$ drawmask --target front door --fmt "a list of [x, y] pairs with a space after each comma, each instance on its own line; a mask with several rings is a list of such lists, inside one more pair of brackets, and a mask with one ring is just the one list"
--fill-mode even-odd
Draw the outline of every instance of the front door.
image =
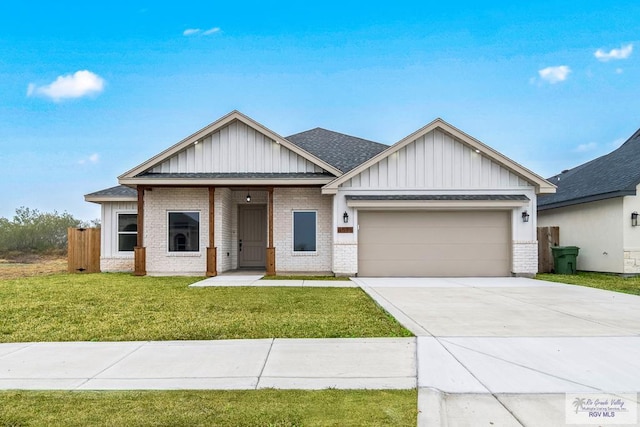
[[266, 264], [266, 241], [267, 237], [266, 228], [267, 219], [266, 212], [266, 206], [262, 205], [240, 205], [238, 212], [238, 259], [240, 268], [247, 267], [259, 267], [264, 268]]

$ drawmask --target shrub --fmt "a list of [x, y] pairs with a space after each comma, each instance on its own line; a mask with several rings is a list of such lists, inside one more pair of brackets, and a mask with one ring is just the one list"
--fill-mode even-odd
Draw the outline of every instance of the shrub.
[[99, 225], [99, 221], [95, 220], [88, 223], [75, 218], [67, 212], [59, 213], [55, 211], [51, 213], [42, 213], [35, 209], [21, 207], [15, 210], [17, 211], [12, 220], [5, 218], [0, 218], [0, 252], [36, 252], [40, 253], [59, 250], [65, 252], [67, 245], [67, 227], [86, 227]]

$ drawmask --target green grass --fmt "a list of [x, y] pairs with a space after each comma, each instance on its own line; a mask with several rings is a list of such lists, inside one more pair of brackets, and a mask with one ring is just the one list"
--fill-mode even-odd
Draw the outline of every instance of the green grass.
[[417, 390], [324, 390], [318, 391], [274, 390], [268, 389], [245, 391], [150, 391], [136, 392], [18, 391], [0, 392], [0, 426], [49, 426], [54, 425], [77, 426], [288, 426], [414, 426], [417, 418]]
[[60, 274], [56, 275], [7, 280], [0, 280], [0, 342], [65, 341], [133, 341], [160, 340], [204, 340], [277, 337], [284, 338], [372, 337], [413, 336], [358, 288], [227, 287], [187, 288], [188, 284], [195, 282], [199, 278], [171, 277], [136, 277], [126, 274]]
[[347, 277], [333, 276], [314, 276], [294, 275], [286, 276], [280, 275], [275, 276], [265, 276], [260, 280], [311, 280], [334, 281], [347, 281], [351, 280]]
[[536, 278], [542, 280], [572, 284], [608, 290], [625, 293], [640, 295], [640, 277], [623, 277], [611, 274], [583, 272], [579, 272], [575, 275], [543, 274], [538, 274]]

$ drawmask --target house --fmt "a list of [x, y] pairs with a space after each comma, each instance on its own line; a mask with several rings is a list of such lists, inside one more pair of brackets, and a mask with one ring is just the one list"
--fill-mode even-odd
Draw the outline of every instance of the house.
[[439, 118], [391, 146], [318, 128], [284, 137], [235, 110], [118, 177], [119, 186], [86, 195], [85, 199], [102, 205], [101, 270], [106, 271], [132, 271], [140, 275], [188, 274], [213, 276], [222, 272], [243, 268], [262, 268], [270, 274], [298, 273], [373, 276], [492, 276], [533, 275], [537, 270], [536, 214], [537, 194], [554, 192], [554, 185]]
[[619, 148], [608, 154], [549, 178], [558, 188], [556, 193], [540, 197], [538, 203], [538, 217], [540, 226], [560, 226], [560, 245], [570, 245], [580, 247], [577, 263], [578, 270], [630, 274], [640, 273], [640, 230], [637, 226], [637, 214], [640, 210], [640, 200], [638, 196], [638, 187], [640, 183], [640, 129]]

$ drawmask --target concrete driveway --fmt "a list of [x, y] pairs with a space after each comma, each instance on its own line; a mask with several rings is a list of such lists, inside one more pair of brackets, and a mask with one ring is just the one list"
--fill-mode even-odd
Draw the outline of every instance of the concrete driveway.
[[[420, 425], [470, 426], [491, 425], [557, 426], [580, 419], [584, 421], [585, 413], [575, 414], [571, 404], [574, 397], [606, 397], [609, 392], [625, 399], [627, 409], [637, 409], [640, 386], [640, 297], [595, 289], [520, 278], [398, 278], [359, 278], [353, 280], [417, 336]], [[621, 425], [638, 425], [637, 413], [618, 414], [617, 421], [632, 420]], [[612, 419], [588, 419], [598, 425], [614, 425]]]

